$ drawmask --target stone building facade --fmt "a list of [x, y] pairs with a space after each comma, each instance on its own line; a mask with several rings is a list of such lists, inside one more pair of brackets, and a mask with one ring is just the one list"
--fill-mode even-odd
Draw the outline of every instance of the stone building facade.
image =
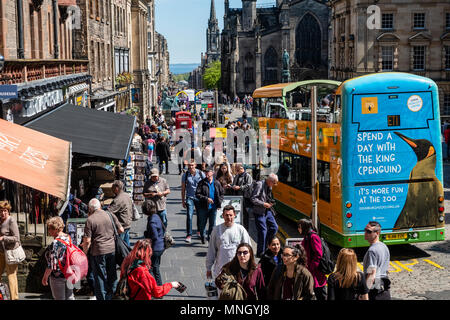
[[328, 44], [330, 9], [324, 0], [277, 0], [274, 6], [256, 6], [256, 0], [242, 0], [242, 8], [229, 8], [229, 1], [225, 0], [224, 28], [222, 32], [221, 49], [222, 73], [222, 91], [230, 96], [251, 94], [258, 87], [274, 83], [281, 82], [282, 58], [284, 50], [288, 52], [290, 59], [290, 65], [291, 81], [296, 81], [317, 78], [326, 78], [328, 67]]
[[77, 12], [76, 0], [43, 0], [15, 1], [1, 0], [0, 5], [0, 53], [5, 58], [4, 66], [0, 73], [0, 85], [12, 84], [17, 85], [17, 98], [7, 99], [2, 99], [0, 109], [0, 117], [16, 123], [22, 124], [64, 103], [69, 102], [83, 106], [87, 105], [87, 97], [90, 78], [88, 71], [89, 60], [81, 59], [73, 55], [74, 39], [71, 31], [77, 26], [73, 17]]
[[155, 39], [156, 35], [155, 24], [155, 1], [153, 0], [148, 2], [148, 14], [147, 29], [147, 33], [148, 63], [148, 67], [150, 74], [150, 102], [151, 110], [155, 110], [157, 103], [157, 90], [158, 80], [156, 76], [156, 60]]
[[131, 13], [131, 27], [132, 37], [131, 60], [131, 69], [133, 73], [134, 83], [134, 87], [131, 94], [133, 106], [139, 108], [139, 113], [138, 117], [141, 121], [150, 116], [150, 73], [148, 67], [148, 47], [147, 43], [148, 39], [147, 29], [148, 13], [148, 1], [136, 0], [132, 0]]
[[375, 72], [407, 72], [431, 78], [438, 84], [440, 96], [441, 119], [450, 119], [450, 2], [445, 0], [431, 0], [419, 2], [415, 1], [383, 0], [378, 1], [373, 9], [368, 11], [368, 6], [373, 5], [373, 1], [361, 0], [334, 0], [330, 2], [332, 10], [332, 26], [333, 34], [330, 40], [331, 48], [330, 77], [337, 80], [343, 80], [353, 77]]
[[156, 62], [156, 76], [158, 80], [158, 92], [163, 92], [164, 88], [168, 87], [171, 81], [171, 75], [169, 67], [170, 60], [170, 56], [169, 54], [167, 41], [165, 37], [156, 31], [155, 36], [155, 40]]

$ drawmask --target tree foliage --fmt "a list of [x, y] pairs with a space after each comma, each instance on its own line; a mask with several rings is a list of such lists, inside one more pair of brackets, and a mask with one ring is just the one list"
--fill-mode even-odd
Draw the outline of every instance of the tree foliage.
[[205, 70], [203, 77], [203, 82], [206, 89], [219, 89], [221, 80], [221, 62], [218, 60], [209, 64], [207, 68]]

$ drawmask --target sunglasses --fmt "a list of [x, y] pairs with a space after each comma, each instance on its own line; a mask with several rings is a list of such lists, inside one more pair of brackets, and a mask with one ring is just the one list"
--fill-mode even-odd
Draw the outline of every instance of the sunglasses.
[[372, 230], [366, 229], [364, 229], [364, 232], [370, 234], [375, 233], [373, 232], [377, 232]]
[[238, 251], [237, 254], [238, 256], [242, 255], [246, 255], [249, 254], [249, 251]]

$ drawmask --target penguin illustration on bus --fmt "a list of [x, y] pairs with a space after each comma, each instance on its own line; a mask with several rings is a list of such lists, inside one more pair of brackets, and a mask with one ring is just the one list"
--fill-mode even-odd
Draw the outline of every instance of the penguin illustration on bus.
[[435, 169], [437, 159], [436, 151], [432, 143], [425, 139], [412, 139], [398, 132], [393, 132], [408, 144], [414, 152], [417, 158], [417, 162], [411, 171], [409, 181], [407, 197], [403, 208], [394, 226], [394, 229], [407, 229], [417, 227], [436, 226], [443, 225], [443, 222], [439, 222], [439, 199], [443, 199], [443, 186], [441, 181], [437, 178]]

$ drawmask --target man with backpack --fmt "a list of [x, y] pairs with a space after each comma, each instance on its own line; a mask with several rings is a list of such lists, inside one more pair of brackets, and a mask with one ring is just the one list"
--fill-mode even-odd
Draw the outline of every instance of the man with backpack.
[[260, 257], [265, 252], [267, 245], [267, 241], [275, 236], [278, 230], [278, 225], [275, 219], [274, 214], [273, 206], [275, 202], [273, 198], [272, 189], [278, 182], [278, 178], [276, 174], [272, 173], [264, 180], [261, 180], [254, 184], [251, 197], [251, 205], [252, 203], [251, 212], [254, 213], [257, 232], [257, 257]]
[[243, 196], [244, 201], [243, 206], [243, 223], [244, 227], [248, 230], [249, 226], [249, 214], [248, 209], [251, 205], [251, 200], [250, 200], [252, 192], [253, 179], [249, 173], [245, 171], [245, 169], [242, 163], [237, 163], [235, 166], [237, 173], [234, 178], [231, 187], [234, 195]]
[[[198, 200], [195, 195], [196, 190], [199, 182], [205, 178], [205, 174], [200, 170], [196, 169], [196, 163], [194, 159], [190, 159], [192, 160], [188, 164], [188, 169], [183, 175], [181, 181], [181, 191], [182, 205], [186, 210], [186, 231], [187, 235], [185, 240], [187, 243], [191, 243], [192, 231], [192, 224], [194, 208], [198, 216]], [[199, 224], [198, 225], [199, 220], [197, 217], [197, 230], [200, 231]]]

